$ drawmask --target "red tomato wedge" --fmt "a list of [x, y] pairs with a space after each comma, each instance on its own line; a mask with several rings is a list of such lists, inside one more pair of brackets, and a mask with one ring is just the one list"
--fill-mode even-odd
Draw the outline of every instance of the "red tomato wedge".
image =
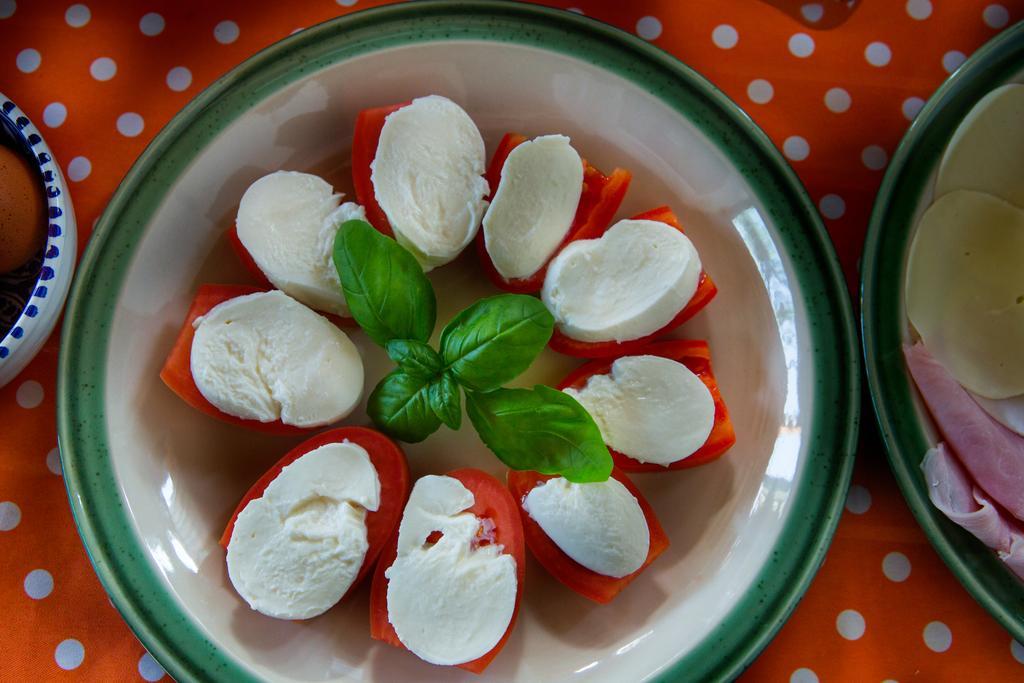
[[309, 452], [328, 444], [349, 441], [365, 449], [377, 473], [380, 484], [380, 505], [376, 511], [367, 511], [365, 519], [367, 534], [368, 547], [363, 563], [349, 592], [369, 573], [376, 560], [394, 533], [399, 523], [410, 490], [410, 477], [406, 457], [398, 445], [376, 430], [362, 427], [342, 427], [321, 433], [297, 445], [269, 469], [245, 494], [234, 511], [219, 542], [226, 549], [230, 540], [236, 520], [243, 509], [253, 500], [261, 497], [272, 481], [277, 478], [285, 467]]
[[[610, 452], [617, 467], [628, 472], [656, 472], [685, 469], [705, 464], [718, 458], [735, 443], [736, 437], [730, 417], [712, 370], [710, 351], [707, 342], [700, 340], [671, 340], [645, 345], [621, 356], [653, 355], [676, 361], [684, 365], [701, 379], [710, 391], [715, 407], [714, 424], [707, 440], [698, 450], [686, 457], [667, 466], [651, 463], [642, 463], [609, 447]], [[581, 389], [593, 375], [608, 374], [615, 358], [607, 358], [589, 362], [568, 375], [558, 386], [559, 390], [567, 388]]]
[[[549, 344], [553, 350], [567, 355], [584, 358], [609, 358], [632, 354], [652, 340], [669, 332], [691, 318], [707, 305], [717, 293], [717, 288], [706, 272], [702, 270], [695, 293], [685, 307], [666, 325], [652, 333], [639, 338], [622, 342], [611, 341], [593, 342], [579, 341], [565, 335], [556, 327]], [[675, 215], [666, 205], [634, 216], [631, 220], [649, 220], [663, 222], [684, 233], [683, 229]]]
[[[494, 525], [492, 542], [503, 546], [503, 553], [513, 556], [517, 569], [517, 591], [515, 608], [506, 632], [492, 650], [478, 659], [457, 665], [460, 669], [480, 674], [491, 662], [504, 646], [515, 625], [524, 589], [525, 575], [525, 553], [522, 523], [517, 509], [518, 505], [508, 490], [501, 482], [485, 472], [470, 467], [449, 472], [445, 475], [457, 479], [474, 495], [475, 503], [468, 511], [482, 519], [489, 519]], [[395, 562], [397, 551], [397, 531], [382, 553], [374, 574], [371, 590], [370, 615], [371, 637], [404, 649], [389, 619], [387, 605], [388, 580], [383, 573]]]
[[615, 468], [610, 475], [623, 484], [637, 500], [646, 519], [650, 535], [649, 552], [643, 565], [630, 575], [620, 578], [614, 578], [597, 573], [581, 565], [564, 553], [523, 508], [522, 503], [528, 493], [539, 484], [554, 477], [535, 472], [510, 470], [507, 475], [509, 487], [520, 511], [527, 546], [538, 561], [553, 577], [570, 589], [595, 602], [602, 604], [608, 603], [645, 570], [669, 545], [669, 540], [650, 505], [639, 490], [621, 470]]
[[[245, 269], [256, 280], [257, 286], [267, 290], [275, 288], [260, 268], [239, 238], [236, 225], [232, 227], [227, 233], [228, 242]], [[330, 320], [338, 326], [355, 329], [358, 325], [354, 318], [342, 316], [322, 311], [317, 312]]]
[[194, 321], [222, 302], [245, 295], [266, 291], [268, 289], [241, 285], [217, 285], [210, 284], [201, 286], [197, 292], [173, 347], [160, 373], [160, 377], [166, 386], [192, 407], [222, 421], [259, 431], [280, 434], [303, 434], [314, 428], [302, 428], [285, 424], [279, 420], [267, 423], [235, 417], [220, 410], [206, 399], [199, 390], [192, 375], [190, 363], [191, 349], [195, 332], [193, 326]]
[[[570, 243], [577, 240], [598, 237], [606, 230], [624, 198], [632, 177], [629, 171], [617, 168], [607, 177], [584, 159], [583, 189], [574, 220], [561, 244], [553, 251], [548, 261]], [[495, 285], [504, 290], [516, 293], [535, 293], [541, 290], [547, 270], [547, 262], [537, 272], [526, 278], [507, 280], [497, 271], [486, 248], [484, 234], [481, 228], [476, 239], [476, 246], [483, 268]], [[525, 136], [515, 133], [507, 133], [503, 138], [488, 167], [486, 177], [492, 196], [496, 193], [502, 169], [508, 156], [514, 148], [528, 140]]]
[[377, 202], [371, 178], [371, 165], [375, 157], [381, 133], [387, 116], [412, 102], [407, 101], [398, 104], [363, 110], [358, 114], [355, 125], [352, 152], [352, 175], [355, 193], [358, 201], [365, 209], [368, 222], [385, 235], [394, 236], [386, 215]]

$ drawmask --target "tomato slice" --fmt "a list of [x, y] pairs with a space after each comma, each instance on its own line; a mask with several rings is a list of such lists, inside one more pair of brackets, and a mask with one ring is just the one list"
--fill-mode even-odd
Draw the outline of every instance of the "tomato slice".
[[[707, 342], [700, 340], [670, 340], [646, 345], [619, 356], [652, 355], [673, 360], [683, 364], [701, 379], [711, 393], [715, 405], [714, 424], [707, 441], [694, 453], [667, 466], [651, 463], [642, 463], [609, 447], [610, 452], [617, 467], [628, 472], [659, 472], [691, 468], [711, 462], [726, 452], [736, 441], [735, 432], [727, 408], [712, 370], [710, 351]], [[558, 389], [572, 388], [581, 389], [593, 375], [608, 374], [616, 357], [591, 361], [571, 373], [558, 385]]]
[[[526, 278], [505, 279], [496, 269], [487, 251], [483, 230], [479, 231], [476, 238], [476, 247], [484, 270], [495, 285], [504, 290], [517, 293], [535, 293], [541, 290], [550, 260], [573, 241], [598, 237], [606, 230], [624, 198], [632, 177], [629, 171], [617, 168], [607, 177], [584, 159], [584, 176], [582, 193], [573, 222], [565, 237], [538, 271]], [[497, 190], [502, 168], [510, 152], [517, 146], [528, 140], [525, 136], [515, 133], [507, 133], [499, 145], [487, 170], [486, 176], [492, 197]]]
[[531, 471], [508, 471], [508, 484], [520, 512], [527, 546], [538, 561], [551, 575], [567, 587], [592, 601], [602, 604], [608, 603], [645, 570], [669, 545], [669, 541], [653, 509], [638, 489], [620, 469], [614, 468], [611, 476], [623, 484], [637, 500], [646, 519], [650, 535], [649, 552], [643, 565], [633, 573], [621, 578], [605, 576], [583, 566], [564, 553], [522, 506], [522, 501], [534, 487], [558, 475], [546, 475]]
[[394, 236], [386, 215], [376, 199], [371, 176], [371, 165], [375, 157], [381, 133], [387, 116], [412, 102], [408, 101], [397, 104], [363, 110], [358, 114], [355, 125], [352, 152], [352, 175], [355, 193], [359, 202], [365, 209], [368, 221], [380, 232], [389, 236]]
[[268, 289], [241, 285], [219, 285], [207, 284], [199, 288], [173, 346], [160, 373], [160, 377], [166, 386], [192, 407], [206, 414], [226, 422], [259, 431], [284, 435], [308, 433], [310, 429], [285, 424], [279, 420], [266, 423], [256, 420], [239, 418], [221, 411], [204, 397], [195, 383], [190, 366], [191, 348], [195, 332], [193, 326], [194, 321], [222, 302], [245, 295], [266, 291]]
[[[610, 358], [634, 354], [636, 350], [654, 339], [671, 331], [694, 316], [712, 300], [717, 292], [717, 288], [706, 271], [702, 270], [695, 293], [687, 304], [669, 323], [652, 333], [639, 338], [622, 342], [611, 341], [587, 342], [576, 340], [564, 334], [556, 327], [549, 344], [553, 350], [567, 355], [584, 358]], [[666, 205], [634, 216], [632, 220], [650, 220], [663, 222], [683, 232], [683, 228], [674, 213]]]
[[[475, 673], [481, 673], [502, 649], [515, 625], [523, 594], [525, 579], [525, 552], [522, 521], [517, 510], [518, 506], [506, 487], [491, 475], [473, 468], [464, 468], [449, 472], [445, 475], [457, 479], [474, 495], [475, 504], [467, 510], [483, 520], [490, 520], [493, 524], [493, 543], [503, 545], [503, 553], [513, 556], [517, 569], [517, 591], [515, 608], [506, 632], [492, 650], [478, 659], [456, 665], [460, 668]], [[370, 619], [372, 637], [400, 648], [404, 648], [389, 620], [387, 605], [388, 580], [383, 573], [395, 562], [397, 551], [397, 531], [382, 553], [376, 568], [371, 588]]]
[[363, 563], [349, 592], [369, 573], [379, 555], [396, 530], [409, 494], [410, 478], [406, 457], [397, 444], [378, 431], [362, 427], [342, 427], [323, 432], [299, 444], [272, 466], [245, 494], [234, 511], [219, 542], [223, 548], [227, 548], [238, 515], [253, 500], [261, 497], [272, 481], [277, 478], [285, 467], [304, 455], [327, 444], [349, 441], [365, 449], [377, 473], [380, 484], [380, 505], [376, 511], [367, 511], [365, 521], [367, 529], [368, 548]]

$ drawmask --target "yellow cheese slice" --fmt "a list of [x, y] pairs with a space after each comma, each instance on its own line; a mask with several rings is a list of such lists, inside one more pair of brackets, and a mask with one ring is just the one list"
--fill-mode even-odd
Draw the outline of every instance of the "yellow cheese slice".
[[974, 106], [958, 127], [947, 147], [940, 166], [936, 186], [936, 196], [955, 190], [963, 189], [989, 193], [1012, 203], [1024, 210], [1024, 84], [1007, 84], [990, 92]]
[[992, 195], [957, 189], [942, 196], [923, 214], [911, 247], [906, 280], [906, 303], [908, 317], [933, 355], [967, 389], [985, 398], [1002, 399], [1024, 393], [1024, 211]]

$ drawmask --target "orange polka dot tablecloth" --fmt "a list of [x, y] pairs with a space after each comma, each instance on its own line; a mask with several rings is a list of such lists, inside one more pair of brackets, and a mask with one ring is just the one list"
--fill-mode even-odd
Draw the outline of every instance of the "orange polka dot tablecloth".
[[[896, 145], [930, 93], [973, 51], [1004, 27], [1024, 18], [1024, 0], [825, 0], [821, 2], [577, 0], [551, 3], [614, 24], [664, 48], [706, 76], [749, 113], [781, 149], [821, 211], [854, 292], [860, 251], [872, 201]], [[161, 127], [203, 87], [261, 48], [305, 26], [380, 3], [364, 0], [220, 0], [216, 2], [0, 0], [0, 86], [39, 126], [69, 178], [82, 242], [133, 160]], [[896, 488], [866, 402], [860, 451], [844, 514], [824, 565], [787, 624], [742, 677], [750, 682], [1024, 680], [1024, 648], [972, 601], [927, 542]], [[103, 592], [75, 530], [65, 494], [56, 442], [54, 402], [58, 331], [22, 375], [0, 391], [0, 606], [4, 610], [0, 680], [168, 680], [164, 672], [133, 636]]]

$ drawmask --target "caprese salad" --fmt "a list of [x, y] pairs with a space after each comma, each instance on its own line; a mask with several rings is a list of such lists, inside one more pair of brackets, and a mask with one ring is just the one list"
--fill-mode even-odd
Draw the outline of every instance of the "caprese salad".
[[[669, 546], [652, 506], [624, 472], [677, 470], [711, 462], [736, 440], [704, 341], [656, 341], [707, 305], [717, 291], [673, 212], [664, 206], [612, 224], [632, 178], [623, 168], [604, 176], [562, 136], [505, 134], [486, 169], [484, 140], [469, 114], [448, 98], [432, 95], [359, 113], [355, 127], [351, 167], [358, 203], [348, 202], [324, 179], [298, 171], [275, 171], [255, 180], [242, 197], [228, 240], [259, 286], [207, 285], [200, 287], [161, 372], [162, 381], [189, 405], [211, 416], [250, 429], [293, 435], [337, 423], [352, 414], [365, 392], [360, 351], [339, 326], [353, 326], [386, 351], [396, 367], [368, 393], [367, 415], [381, 431], [354, 425], [325, 431], [295, 446], [244, 494], [222, 535], [230, 583], [244, 602], [266, 616], [293, 620], [314, 618], [335, 606], [371, 571], [371, 637], [407, 650], [427, 662], [481, 672], [501, 650], [513, 629], [524, 592], [525, 548], [563, 585], [598, 603], [610, 602]], [[465, 469], [420, 478], [411, 488], [406, 458], [393, 440], [420, 442], [442, 427], [462, 426], [463, 405], [481, 440], [508, 468], [507, 485], [481, 470]], [[424, 272], [452, 261], [475, 239], [484, 270], [505, 293], [479, 300], [449, 320], [433, 347], [437, 298]], [[554, 387], [506, 388], [546, 348], [591, 360]]]

